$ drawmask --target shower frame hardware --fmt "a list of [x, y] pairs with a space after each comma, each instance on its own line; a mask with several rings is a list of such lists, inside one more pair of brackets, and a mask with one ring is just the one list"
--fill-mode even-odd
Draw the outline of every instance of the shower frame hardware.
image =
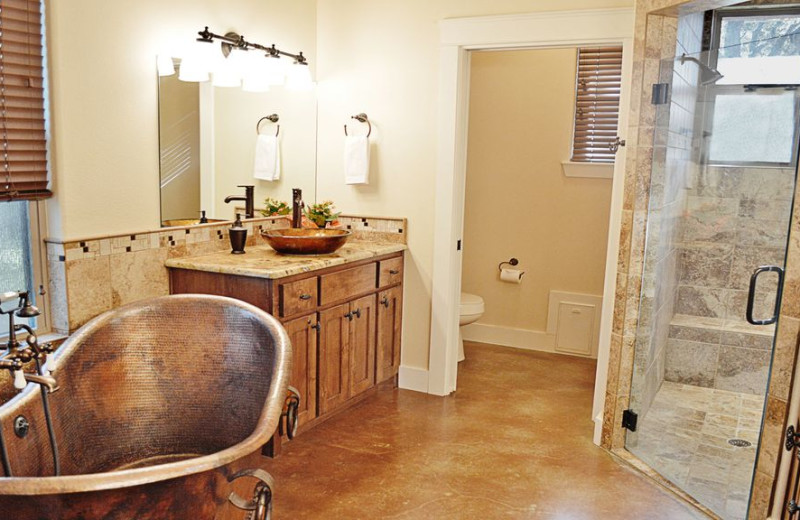
[[[370, 122], [366, 113], [360, 113], [355, 115], [351, 116], [351, 119], [355, 119], [359, 122], [368, 124], [368, 132], [365, 137], [370, 137], [372, 128]], [[344, 130], [345, 136], [348, 136], [347, 126], [345, 123]]]
[[[766, 265], [756, 268], [751, 277], [749, 287], [746, 311], [746, 318], [749, 323], [755, 325], [769, 325], [777, 322], [780, 309], [780, 304], [782, 297], [784, 275], [784, 271], [781, 267], [772, 265]], [[772, 316], [764, 320], [756, 320], [753, 316], [753, 312], [757, 280], [760, 274], [765, 272], [774, 272], [778, 274], [778, 282], [774, 307]]]
[[[260, 134], [260, 126], [263, 121], [267, 120], [273, 123], [277, 123], [279, 120], [278, 114], [273, 113], [273, 114], [260, 118], [257, 123], [256, 128], [256, 135]], [[276, 133], [275, 136], [278, 137], [280, 130], [280, 125], [277, 125]]]
[[503, 266], [507, 264], [513, 266], [517, 266], [519, 263], [519, 259], [513, 257], [508, 261], [501, 262], [498, 266], [498, 269], [501, 273], [503, 269]]
[[307, 58], [304, 56], [302, 51], [297, 54], [290, 53], [279, 49], [273, 44], [269, 47], [253, 42], [246, 41], [244, 36], [233, 32], [226, 33], [224, 36], [210, 32], [207, 25], [202, 31], [198, 31], [199, 38], [196, 41], [211, 43], [215, 40], [220, 40], [223, 54], [227, 57], [234, 47], [242, 50], [257, 49], [266, 52], [267, 56], [276, 58], [283, 56], [293, 58], [297, 64], [308, 65]]

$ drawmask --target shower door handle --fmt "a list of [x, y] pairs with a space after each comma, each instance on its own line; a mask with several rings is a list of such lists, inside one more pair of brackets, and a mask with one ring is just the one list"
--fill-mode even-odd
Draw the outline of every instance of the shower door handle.
[[[784, 270], [780, 267], [771, 265], [757, 267], [751, 276], [749, 288], [746, 312], [746, 318], [748, 322], [754, 325], [767, 325], [775, 323], [778, 318], [780, 304], [782, 295], [784, 275]], [[763, 320], [756, 320], [753, 316], [753, 311], [756, 287], [758, 276], [765, 272], [774, 272], [778, 274], [778, 284], [773, 314], [769, 319]]]

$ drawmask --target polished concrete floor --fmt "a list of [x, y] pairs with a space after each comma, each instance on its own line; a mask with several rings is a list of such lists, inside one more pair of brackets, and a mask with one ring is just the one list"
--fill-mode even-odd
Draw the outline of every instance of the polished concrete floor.
[[[627, 448], [654, 469], [726, 520], [745, 520], [756, 455], [764, 398], [760, 396], [701, 387], [665, 381], [661, 386], [647, 414], [640, 418], [637, 434], [628, 438]], [[734, 446], [728, 441], [737, 439], [751, 443], [746, 446]]]
[[446, 398], [400, 390], [381, 391], [358, 406], [285, 444], [283, 454], [266, 466], [276, 479], [274, 519], [544, 519], [573, 520], [596, 519], [697, 519], [706, 517], [592, 444], [591, 410], [595, 364], [592, 360], [471, 343], [466, 344], [466, 360], [459, 365], [458, 392]]

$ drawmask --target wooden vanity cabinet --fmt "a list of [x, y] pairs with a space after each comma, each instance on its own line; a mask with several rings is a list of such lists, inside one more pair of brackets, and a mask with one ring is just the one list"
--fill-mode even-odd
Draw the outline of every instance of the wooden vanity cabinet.
[[289, 385], [297, 389], [301, 396], [300, 405], [298, 412], [298, 424], [301, 426], [317, 416], [317, 350], [318, 338], [317, 313], [312, 314], [291, 320], [283, 323], [292, 344], [292, 367]]
[[[293, 365], [289, 384], [298, 389], [302, 397], [298, 423], [306, 429], [355, 403], [381, 383], [395, 384], [399, 367], [402, 315], [403, 252], [277, 279], [269, 279], [175, 268], [169, 268], [171, 293], [194, 293], [217, 294], [237, 298], [253, 304], [276, 316], [286, 329], [293, 346]], [[280, 449], [279, 438], [273, 452]]]

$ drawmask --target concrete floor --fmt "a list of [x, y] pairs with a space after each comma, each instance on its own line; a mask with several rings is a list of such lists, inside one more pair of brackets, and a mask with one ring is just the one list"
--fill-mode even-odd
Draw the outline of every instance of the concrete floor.
[[446, 398], [400, 390], [383, 390], [363, 403], [287, 443], [281, 456], [265, 465], [275, 478], [274, 519], [550, 519], [567, 520], [600, 519], [693, 519], [706, 518], [646, 478], [623, 465], [609, 454], [592, 444], [591, 412], [595, 362], [591, 360], [470, 343], [466, 344], [466, 360], [459, 365], [458, 392]]

